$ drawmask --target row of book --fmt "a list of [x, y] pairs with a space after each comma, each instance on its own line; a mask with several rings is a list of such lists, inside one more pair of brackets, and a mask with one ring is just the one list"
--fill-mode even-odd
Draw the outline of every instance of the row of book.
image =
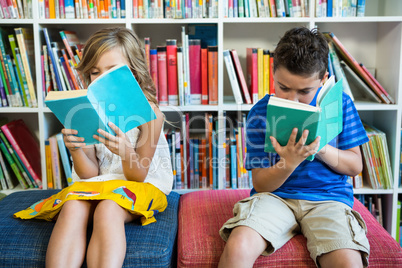
[[2, 189], [12, 189], [19, 184], [21, 185], [23, 189], [34, 188], [42, 188], [41, 165], [39, 143], [35, 136], [22, 119], [9, 122], [5, 120], [1, 120], [0, 137], [0, 184]]
[[328, 68], [329, 76], [335, 75], [336, 81], [343, 79], [343, 87], [345, 92], [354, 100], [391, 104], [395, 103], [393, 98], [385, 89], [363, 63], [359, 63], [345, 47], [333, 32], [327, 32], [323, 34], [327, 37], [329, 47], [328, 64]]
[[378, 195], [376, 194], [370, 195], [359, 194], [355, 195], [356, 200], [357, 199], [364, 205], [373, 216], [380, 224], [380, 225], [384, 227], [384, 217], [382, 195]]
[[117, 19], [126, 17], [126, 0], [41, 0], [38, 2], [39, 16], [40, 19], [110, 19]]
[[72, 176], [72, 164], [69, 152], [66, 147], [63, 140], [63, 133], [58, 133], [51, 136], [45, 141], [45, 151], [46, 167], [47, 189], [61, 189], [72, 184], [73, 183]]
[[34, 49], [32, 28], [18, 28], [0, 27], [0, 94], [1, 100], [0, 107], [37, 107], [37, 99], [35, 91], [34, 81], [35, 73], [33, 68], [31, 71], [31, 66], [34, 62]]
[[182, 26], [181, 39], [181, 47], [175, 38], [166, 40], [166, 45], [160, 45], [155, 48], [151, 48], [151, 39], [148, 37], [144, 39], [147, 62], [149, 71], [156, 87], [158, 101], [160, 106], [173, 105], [218, 105], [218, 65], [217, 30], [216, 25], [188, 25], [188, 35], [186, 26]]
[[50, 32], [47, 28], [43, 28], [44, 39], [46, 44], [42, 45], [41, 58], [41, 66], [42, 68], [41, 73], [44, 96], [50, 91], [65, 91], [82, 89], [86, 89], [86, 84], [82, 76], [77, 72], [75, 68], [81, 60], [81, 51], [83, 47], [74, 31], [58, 31], [59, 35], [53, 35], [53, 39]]
[[0, 0], [0, 19], [31, 19], [33, 18], [32, 9], [32, 0]]
[[193, 0], [189, 1], [185, 0], [167, 0], [163, 1], [151, 0], [145, 1], [137, 0], [133, 0], [133, 18], [167, 18], [174, 19], [197, 18], [218, 18], [218, 0]]
[[365, 16], [366, 0], [315, 0], [315, 16], [318, 17], [361, 17]]

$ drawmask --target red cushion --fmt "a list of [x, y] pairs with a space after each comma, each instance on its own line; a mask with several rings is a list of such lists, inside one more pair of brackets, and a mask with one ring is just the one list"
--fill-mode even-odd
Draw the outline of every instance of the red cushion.
[[[249, 195], [250, 190], [210, 190], [206, 191], [198, 191], [182, 195], [180, 199], [179, 212], [178, 247], [178, 267], [216, 267], [218, 263], [225, 244], [219, 235], [219, 230], [224, 223], [232, 216], [232, 211], [235, 203]], [[358, 211], [363, 217], [368, 227], [368, 237], [371, 247], [371, 252], [369, 260], [371, 267], [402, 267], [402, 251], [399, 245], [375, 219], [359, 201], [355, 199], [355, 204], [354, 209]], [[297, 235], [276, 252], [270, 256], [260, 256], [253, 267], [282, 267], [290, 264], [294, 267], [316, 267], [310, 256], [306, 246], [306, 239], [301, 235]]]

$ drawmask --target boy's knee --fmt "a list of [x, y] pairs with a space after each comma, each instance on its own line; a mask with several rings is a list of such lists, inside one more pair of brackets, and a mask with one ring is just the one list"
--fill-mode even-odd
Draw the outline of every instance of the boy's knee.
[[[246, 227], [247, 229], [237, 227], [232, 232], [226, 244], [225, 248], [226, 254], [232, 258], [241, 259], [256, 259], [262, 253], [264, 249], [264, 245], [267, 243], [258, 235], [257, 240], [261, 239], [260, 243], [252, 236], [250, 236], [250, 228]], [[255, 232], [254, 230], [251, 231]]]
[[317, 261], [320, 265], [320, 267], [326, 268], [330, 267], [334, 267], [357, 268], [363, 267], [362, 257], [360, 251], [349, 249], [339, 249], [341, 250], [336, 250], [319, 256]]

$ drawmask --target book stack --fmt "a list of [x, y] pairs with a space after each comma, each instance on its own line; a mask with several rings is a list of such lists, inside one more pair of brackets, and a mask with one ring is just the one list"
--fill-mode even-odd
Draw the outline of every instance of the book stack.
[[394, 104], [395, 102], [393, 98], [384, 88], [369, 70], [365, 66], [363, 63], [359, 63], [348, 51], [334, 33], [330, 32], [324, 33], [328, 41], [330, 51], [328, 56], [329, 62], [328, 71], [329, 69], [329, 76], [335, 75], [337, 81], [343, 78], [343, 83], [344, 91], [354, 100], [365, 101], [389, 104]]
[[8, 1], [2, 0], [4, 1], [0, 1], [0, 19], [31, 19], [33, 18], [32, 11], [32, 1], [20, 1], [22, 0], [14, 1]]
[[180, 128], [166, 129], [165, 135], [168, 142], [171, 155], [173, 173], [175, 177], [173, 189], [218, 189], [218, 147], [217, 134], [215, 130], [218, 121], [209, 113], [191, 116], [191, 122], [189, 113], [185, 113], [181, 115]]
[[83, 47], [74, 31], [59, 31], [58, 35], [53, 36], [53, 40], [51, 34], [47, 28], [42, 28], [46, 45], [42, 45], [41, 61], [42, 73], [42, 81], [44, 96], [46, 96], [49, 91], [67, 91], [81, 89], [85, 89], [86, 85], [83, 78], [75, 69], [81, 58], [81, 51]]
[[123, 0], [71, 0], [55, 1], [39, 0], [38, 4], [39, 16], [40, 19], [118, 19], [126, 17], [126, 2]]
[[34, 64], [34, 49], [32, 28], [18, 28], [0, 27], [0, 94], [1, 100], [0, 107], [37, 107], [37, 99], [34, 86], [35, 84], [34, 78], [35, 76], [31, 69]]
[[39, 144], [36, 138], [21, 118], [4, 124], [0, 127], [0, 184], [2, 189], [12, 189], [19, 184], [21, 185], [23, 189], [34, 188], [42, 188], [41, 166], [40, 157], [40, 151]]
[[260, 48], [247, 48], [246, 59], [247, 69], [243, 72], [237, 51], [234, 49], [224, 51], [223, 53], [226, 69], [235, 100], [236, 104], [251, 104], [257, 102], [267, 94], [275, 94], [272, 71], [273, 53], [266, 49]]
[[224, 17], [227, 18], [238, 18], [249, 17], [254, 18], [258, 17], [262, 18], [275, 17], [309, 17], [309, 9], [310, 1], [304, 0], [229, 0], [224, 3], [223, 7]]
[[176, 39], [167, 39], [165, 44], [159, 45], [155, 48], [151, 48], [151, 38], [148, 37], [144, 39], [146, 56], [148, 60], [148, 68], [155, 85], [157, 94], [157, 98], [160, 106], [177, 105], [218, 105], [218, 55], [217, 44], [216, 25], [189, 25], [189, 35], [185, 26], [182, 27], [182, 41], [180, 47]]
[[218, 0], [200, 1], [175, 0], [171, 0], [159, 1], [153, 0], [149, 1], [133, 0], [133, 18], [166, 18], [173, 19], [196, 18], [218, 18]]
[[368, 125], [364, 123], [363, 124], [369, 138], [369, 142], [365, 143], [361, 147], [363, 158], [363, 177], [364, 179], [372, 189], [393, 189], [393, 179], [386, 136], [386, 134], [380, 130]]
[[57, 133], [57, 134], [50, 136], [45, 142], [46, 169], [47, 181], [47, 189], [61, 189], [68, 185], [68, 186], [73, 183], [72, 176], [72, 164], [70, 160], [70, 156], [68, 151], [64, 143], [62, 133]]

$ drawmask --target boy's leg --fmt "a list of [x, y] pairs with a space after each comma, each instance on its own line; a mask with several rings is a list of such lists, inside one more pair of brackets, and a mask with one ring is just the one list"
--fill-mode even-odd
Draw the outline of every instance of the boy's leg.
[[249, 227], [245, 226], [239, 226], [233, 229], [226, 244], [223, 252], [220, 259], [219, 266], [217, 267], [252, 267], [256, 259], [264, 252], [267, 247], [267, 241], [257, 232], [253, 229]]
[[112, 200], [101, 200], [95, 209], [93, 220], [93, 232], [88, 246], [87, 259], [87, 266], [99, 268], [104, 267], [121, 267], [123, 264], [126, 252], [126, 240], [124, 224], [135, 219], [136, 217], [121, 207], [115, 202]]
[[319, 267], [364, 267], [368, 266], [368, 258], [370, 247], [366, 235], [367, 229], [363, 219], [358, 212], [354, 211], [348, 206], [340, 202], [316, 202], [299, 200], [303, 211], [297, 217], [301, 219], [300, 222], [301, 230], [307, 239], [307, 245], [310, 255]]
[[92, 202], [75, 200], [72, 200], [65, 202], [59, 214], [50, 238], [46, 255], [46, 267], [81, 267], [84, 260], [86, 249], [86, 239], [87, 227], [91, 213]]
[[233, 211], [234, 217], [228, 220], [222, 227], [220, 231], [220, 235], [223, 240], [227, 241], [223, 254], [220, 261], [220, 267], [251, 267], [259, 255], [269, 255], [282, 246], [297, 233], [299, 232], [299, 226], [296, 221], [292, 209], [289, 208], [286, 201], [270, 193], [259, 193], [240, 201], [235, 204]]

